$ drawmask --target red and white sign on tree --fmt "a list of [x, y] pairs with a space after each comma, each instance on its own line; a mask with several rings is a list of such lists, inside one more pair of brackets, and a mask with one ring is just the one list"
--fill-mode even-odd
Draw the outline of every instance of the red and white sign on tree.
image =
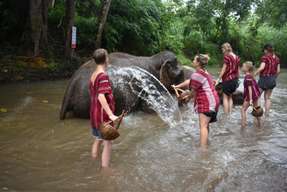
[[71, 44], [71, 48], [75, 49], [76, 48], [77, 34], [77, 29], [74, 25], [72, 28], [72, 35]]

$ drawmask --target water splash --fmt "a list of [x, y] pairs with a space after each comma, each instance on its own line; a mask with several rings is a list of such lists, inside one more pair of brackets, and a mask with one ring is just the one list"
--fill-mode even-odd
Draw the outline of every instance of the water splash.
[[136, 94], [139, 98], [145, 101], [159, 116], [162, 120], [171, 126], [175, 125], [177, 121], [181, 119], [181, 114], [177, 102], [163, 85], [159, 80], [150, 73], [145, 70], [138, 67], [125, 67], [119, 68], [113, 67], [109, 69], [110, 76], [113, 82], [117, 82], [116, 83], [117, 88], [122, 88], [123, 91], [126, 91], [125, 87], [128, 85], [131, 91]]

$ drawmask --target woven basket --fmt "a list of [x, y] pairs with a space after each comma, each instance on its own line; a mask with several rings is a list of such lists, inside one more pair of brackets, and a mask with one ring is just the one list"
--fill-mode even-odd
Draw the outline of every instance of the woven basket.
[[193, 95], [193, 93], [189, 90], [184, 90], [179, 88], [173, 87], [175, 91], [177, 97], [179, 101], [179, 102], [183, 103], [187, 103], [192, 99]]
[[111, 121], [103, 123], [100, 126], [100, 131], [103, 139], [106, 140], [114, 140], [120, 136], [118, 130], [122, 121], [122, 120], [126, 113], [123, 112], [115, 121]]
[[253, 107], [253, 110], [251, 114], [255, 117], [262, 117], [264, 112], [263, 108], [259, 106], [255, 106], [257, 107]]

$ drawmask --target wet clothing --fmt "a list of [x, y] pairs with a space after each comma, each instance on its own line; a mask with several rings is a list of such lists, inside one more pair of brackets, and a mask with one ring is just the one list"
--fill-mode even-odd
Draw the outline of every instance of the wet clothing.
[[201, 69], [199, 69], [191, 75], [190, 84], [190, 88], [194, 90], [195, 92], [195, 100], [194, 104], [195, 110], [199, 113], [208, 113], [212, 111], [217, 112], [220, 104], [220, 101], [217, 93], [214, 86], [213, 80], [210, 74], [207, 72]]
[[239, 80], [237, 77], [236, 79], [225, 81], [222, 82], [222, 89], [223, 93], [227, 94], [225, 95], [231, 96], [236, 90], [239, 86]]
[[102, 135], [99, 129], [95, 128], [92, 128], [92, 133], [96, 140], [103, 140]]
[[263, 56], [262, 55], [261, 62], [264, 63], [265, 63], [265, 68], [260, 72], [260, 76], [272, 76], [277, 75], [277, 68], [280, 63], [280, 59], [274, 54], [267, 54]]
[[210, 119], [209, 123], [213, 123], [217, 121], [217, 112], [213, 111], [208, 112], [202, 113], [208, 117], [210, 117]]
[[226, 64], [226, 70], [222, 77], [222, 82], [228, 81], [236, 79], [240, 78], [239, 77], [239, 71], [240, 59], [239, 57], [235, 55], [227, 54], [228, 55], [224, 55], [224, 64]]
[[276, 86], [276, 82], [277, 76], [275, 75], [271, 76], [260, 76], [258, 83], [259, 87], [263, 90], [265, 91], [267, 90], [271, 90], [275, 88]]
[[257, 101], [259, 98], [261, 93], [258, 85], [256, 81], [252, 75], [251, 74], [247, 74], [244, 79], [244, 94], [243, 94], [245, 102], [246, 101], [250, 101], [250, 98], [249, 91], [248, 87], [251, 86], [252, 90], [252, 101]]
[[100, 94], [104, 94], [106, 99], [109, 106], [113, 113], [115, 110], [115, 103], [113, 95], [110, 81], [108, 75], [104, 73], [99, 73], [101, 74], [98, 74], [94, 82], [94, 84], [91, 80], [89, 86], [90, 95], [90, 99], [91, 103], [90, 108], [90, 117], [91, 125], [94, 129], [98, 129], [99, 128], [101, 123], [110, 121], [109, 117], [104, 110], [101, 105], [98, 99], [98, 95]]
[[258, 83], [260, 88], [265, 91], [266, 90], [271, 90], [275, 88], [276, 87], [277, 71], [278, 65], [280, 65], [280, 59], [274, 54], [264, 54], [266, 55], [262, 56], [261, 61], [263, 63], [265, 63], [265, 67], [260, 73], [260, 77]]

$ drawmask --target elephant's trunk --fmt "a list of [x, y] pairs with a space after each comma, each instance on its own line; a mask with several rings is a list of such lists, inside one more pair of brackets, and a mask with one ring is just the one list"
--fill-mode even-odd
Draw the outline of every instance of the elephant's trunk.
[[74, 86], [73, 85], [73, 77], [68, 84], [67, 89], [66, 89], [62, 103], [61, 109], [60, 112], [60, 120], [64, 120], [66, 116], [67, 111], [69, 110], [69, 106], [70, 98], [71, 98]]

